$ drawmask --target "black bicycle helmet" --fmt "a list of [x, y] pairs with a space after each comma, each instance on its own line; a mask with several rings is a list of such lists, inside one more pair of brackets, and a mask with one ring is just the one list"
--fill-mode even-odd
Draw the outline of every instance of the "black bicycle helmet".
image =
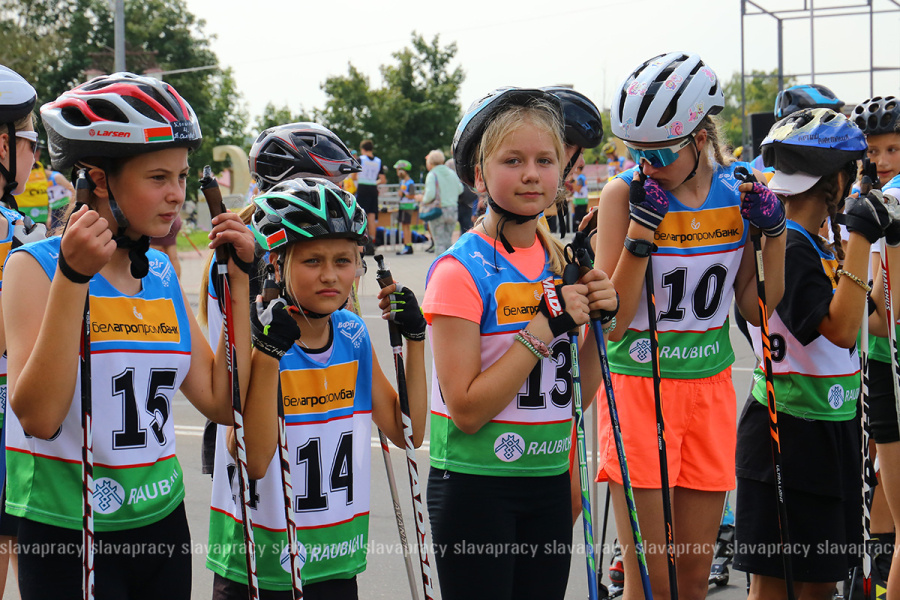
[[452, 151], [457, 174], [463, 182], [471, 187], [475, 186], [474, 170], [478, 159], [475, 155], [475, 151], [492, 116], [506, 106], [525, 106], [538, 101], [545, 101], [555, 108], [562, 117], [562, 105], [559, 98], [554, 94], [544, 90], [507, 87], [494, 90], [473, 103], [466, 111], [457, 127], [452, 144]]
[[252, 145], [249, 157], [250, 171], [257, 180], [260, 190], [264, 192], [280, 182], [299, 177], [324, 177], [337, 184], [348, 175], [362, 170], [360, 164], [340, 138], [330, 130], [316, 123], [301, 122], [276, 126], [267, 129], [260, 134]]
[[18, 184], [16, 170], [16, 136], [15, 123], [31, 113], [36, 102], [36, 93], [33, 87], [16, 72], [0, 64], [0, 120], [0, 124], [5, 124], [9, 139], [10, 156], [9, 169], [0, 164], [0, 171], [6, 182], [1, 194], [0, 201], [15, 209], [17, 205], [12, 195]]
[[818, 84], [802, 84], [793, 86], [779, 92], [776, 98], [774, 112], [776, 119], [781, 119], [788, 116], [792, 113], [805, 108], [828, 108], [838, 113], [845, 104], [828, 88]]
[[353, 195], [328, 180], [319, 178], [301, 178], [288, 180], [277, 185], [253, 199], [255, 210], [251, 220], [251, 226], [257, 242], [267, 252], [294, 242], [322, 238], [346, 238], [362, 241], [366, 232], [366, 214]]
[[595, 148], [600, 144], [603, 138], [603, 129], [600, 111], [592, 101], [581, 93], [569, 88], [554, 86], [540, 88], [555, 95], [561, 102], [563, 114], [565, 141], [568, 145], [584, 148]]
[[898, 125], [900, 118], [900, 100], [894, 96], [887, 96], [867, 99], [855, 107], [851, 115], [853, 122], [867, 135], [876, 135], [900, 132]]

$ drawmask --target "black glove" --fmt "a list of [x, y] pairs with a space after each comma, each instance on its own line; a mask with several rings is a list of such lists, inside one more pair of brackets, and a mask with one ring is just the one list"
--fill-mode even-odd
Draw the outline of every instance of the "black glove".
[[424, 341], [427, 324], [413, 292], [409, 288], [403, 287], [400, 283], [396, 283], [396, 291], [389, 295], [391, 306], [391, 313], [390, 320], [396, 324], [398, 330], [408, 341]]
[[296, 340], [300, 338], [301, 334], [300, 328], [288, 311], [286, 301], [282, 298], [277, 298], [266, 305], [261, 301], [255, 302], [251, 307], [250, 314], [253, 345], [261, 352], [278, 360], [291, 348]]
[[891, 223], [884, 231], [886, 244], [891, 247], [897, 247], [900, 243], [900, 199], [898, 199], [900, 192], [897, 188], [890, 188], [886, 190], [882, 190], [884, 203], [891, 219]]
[[565, 301], [562, 294], [562, 285], [554, 286], [550, 277], [543, 282], [544, 292], [542, 299], [539, 306], [539, 311], [547, 317], [551, 332], [554, 338], [567, 333], [577, 328], [577, 325], [571, 315], [565, 311]]
[[892, 220], [884, 203], [882, 193], [878, 190], [872, 190], [864, 197], [851, 197], [846, 199], [845, 216], [844, 221], [848, 231], [858, 233], [866, 238], [871, 245], [883, 237]]

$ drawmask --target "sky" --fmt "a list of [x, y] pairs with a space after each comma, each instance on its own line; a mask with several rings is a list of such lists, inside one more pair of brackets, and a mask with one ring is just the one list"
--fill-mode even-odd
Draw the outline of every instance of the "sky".
[[[741, 0], [576, 0], [566, 4], [545, 0], [457, 0], [453, 2], [378, 0], [359, 1], [257, 0], [236, 11], [236, 3], [213, 0], [186, 0], [189, 11], [206, 21], [205, 32], [216, 37], [210, 43], [223, 66], [231, 67], [251, 116], [260, 115], [268, 102], [294, 110], [324, 107], [325, 97], [319, 86], [329, 76], [346, 74], [349, 62], [370, 78], [370, 88], [382, 87], [379, 66], [395, 62], [391, 54], [409, 45], [413, 30], [430, 40], [439, 34], [441, 47], [456, 42], [457, 52], [453, 66], [460, 65], [467, 75], [459, 93], [463, 109], [488, 90], [507, 85], [532, 87], [568, 83], [607, 109], [617, 87], [639, 63], [660, 53], [679, 50], [698, 53], [724, 82], [741, 69]], [[815, 31], [815, 70], [819, 72], [869, 69], [869, 16], [817, 19]], [[777, 41], [775, 19], [760, 15], [744, 18], [746, 71], [777, 69]], [[783, 21], [784, 73], [810, 73], [810, 19]], [[900, 12], [875, 14], [874, 37], [874, 66], [900, 68]], [[871, 96], [868, 73], [864, 76], [818, 75], [815, 81], [830, 86], [845, 103], [853, 105]], [[845, 5], [865, 6], [865, 0], [754, 0], [768, 10], [800, 9], [811, 2], [822, 15], [826, 6]], [[900, 70], [876, 72], [874, 95], [900, 95]], [[874, 0], [874, 10], [897, 8], [890, 0]], [[798, 82], [810, 82], [808, 75]]]

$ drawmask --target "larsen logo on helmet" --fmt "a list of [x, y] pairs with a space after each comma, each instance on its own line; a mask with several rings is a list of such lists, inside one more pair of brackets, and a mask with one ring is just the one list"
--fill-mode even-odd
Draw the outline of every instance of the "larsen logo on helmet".
[[94, 137], [94, 136], [103, 137], [110, 137], [127, 138], [131, 136], [130, 132], [117, 131], [105, 130], [101, 130], [89, 129], [89, 136]]
[[157, 127], [144, 129], [145, 142], [151, 143], [154, 142], [160, 142], [173, 141], [173, 131], [172, 127], [167, 126], [163, 127]]

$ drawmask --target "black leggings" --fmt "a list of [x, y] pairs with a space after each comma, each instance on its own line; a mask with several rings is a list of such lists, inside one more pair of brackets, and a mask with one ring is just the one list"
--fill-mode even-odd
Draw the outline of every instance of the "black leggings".
[[565, 596], [572, 549], [572, 529], [569, 473], [548, 477], [500, 477], [469, 475], [432, 468], [429, 475], [427, 500], [442, 598], [448, 600], [487, 598], [494, 600], [561, 599]]
[[[192, 571], [190, 534], [183, 503], [171, 513], [156, 523], [139, 528], [95, 533], [95, 599], [100, 600], [177, 599], [190, 600]], [[22, 518], [18, 533], [19, 589], [22, 600], [82, 600], [82, 531], [53, 526]]]

